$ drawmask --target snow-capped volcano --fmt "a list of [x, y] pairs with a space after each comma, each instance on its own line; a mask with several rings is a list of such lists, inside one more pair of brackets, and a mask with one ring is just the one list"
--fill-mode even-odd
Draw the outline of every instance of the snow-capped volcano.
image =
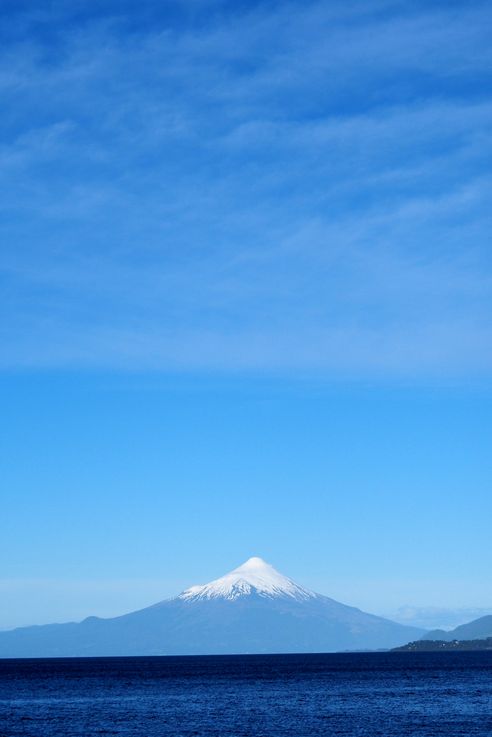
[[229, 573], [207, 584], [193, 586], [181, 593], [178, 598], [187, 601], [195, 601], [220, 598], [230, 600], [254, 594], [268, 598], [289, 597], [296, 600], [301, 601], [317, 597], [315, 593], [297, 584], [291, 579], [278, 572], [275, 568], [258, 557], [251, 557], [243, 564]]
[[231, 654], [250, 653], [318, 653], [343, 650], [359, 650], [393, 648], [418, 639], [423, 631], [371, 615], [300, 586], [260, 558], [253, 557], [229, 573], [205, 585], [191, 587], [175, 597], [118, 617], [107, 619], [90, 617], [80, 622], [21, 628], [8, 632], [0, 632], [0, 657], [34, 657]]

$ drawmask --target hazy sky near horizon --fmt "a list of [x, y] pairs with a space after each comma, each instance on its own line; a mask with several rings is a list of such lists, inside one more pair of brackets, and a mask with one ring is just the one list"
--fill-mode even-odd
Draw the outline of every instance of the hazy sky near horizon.
[[487, 2], [372, 0], [317, 2], [64, 0], [42, 3], [4, 0], [0, 7], [0, 272], [1, 288], [0, 341], [1, 442], [0, 597], [7, 601], [0, 627], [132, 609], [222, 573], [257, 554], [312, 588], [378, 612], [404, 606], [492, 607], [491, 568], [492, 271], [491, 226], [492, 10]]

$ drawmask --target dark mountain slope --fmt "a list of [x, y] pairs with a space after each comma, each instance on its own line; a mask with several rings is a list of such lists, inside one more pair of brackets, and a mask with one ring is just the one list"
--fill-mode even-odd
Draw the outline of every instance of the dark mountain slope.
[[421, 639], [426, 640], [439, 640], [447, 642], [466, 640], [482, 639], [492, 637], [492, 615], [487, 615], [468, 623], [461, 625], [450, 631], [438, 630], [431, 631], [425, 634]]

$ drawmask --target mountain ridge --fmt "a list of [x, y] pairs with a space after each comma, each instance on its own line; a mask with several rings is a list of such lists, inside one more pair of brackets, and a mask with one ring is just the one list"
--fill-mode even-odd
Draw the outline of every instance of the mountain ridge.
[[452, 630], [448, 631], [437, 629], [426, 632], [421, 639], [426, 640], [442, 641], [446, 642], [468, 640], [482, 639], [492, 637], [492, 615], [485, 615], [469, 622], [458, 626]]

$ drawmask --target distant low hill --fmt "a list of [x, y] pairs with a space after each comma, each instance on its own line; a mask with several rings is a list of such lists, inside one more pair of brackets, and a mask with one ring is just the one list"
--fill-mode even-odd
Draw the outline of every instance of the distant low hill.
[[406, 645], [392, 649], [394, 651], [421, 652], [442, 651], [446, 651], [450, 650], [455, 651], [469, 651], [492, 650], [492, 636], [484, 639], [443, 641], [444, 640], [420, 640], [411, 642]]
[[442, 641], [447, 642], [467, 640], [483, 640], [487, 638], [492, 638], [492, 615], [487, 615], [466, 624], [461, 625], [450, 631], [439, 630], [435, 630], [428, 632], [422, 636], [421, 640]]

